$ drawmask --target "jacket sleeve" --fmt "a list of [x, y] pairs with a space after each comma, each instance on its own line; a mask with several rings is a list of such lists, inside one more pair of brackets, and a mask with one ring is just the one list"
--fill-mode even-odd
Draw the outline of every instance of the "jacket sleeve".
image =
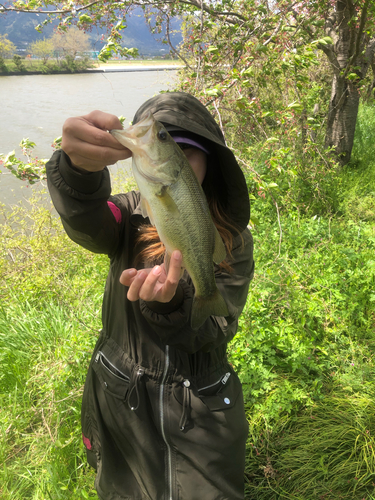
[[246, 302], [249, 285], [254, 273], [253, 248], [253, 240], [250, 232], [247, 228], [241, 235], [235, 238], [232, 254], [233, 258], [231, 265], [233, 272], [229, 273], [225, 271], [216, 270], [215, 277], [218, 288], [227, 304], [229, 314], [226, 318], [213, 316], [209, 317], [200, 328], [193, 330], [190, 325], [191, 312], [194, 294], [194, 289], [191, 282], [180, 280], [178, 293], [183, 295], [178, 308], [170, 312], [162, 306], [158, 308], [154, 304], [140, 300], [141, 311], [150, 325], [164, 343], [173, 346], [189, 353], [193, 353], [199, 350], [206, 351], [212, 350], [224, 343], [228, 343], [234, 336], [237, 330], [239, 317]]
[[71, 239], [89, 250], [98, 253], [113, 254], [116, 250], [119, 240], [119, 225], [108, 203], [111, 191], [110, 176], [108, 169], [97, 172], [82, 172], [72, 167], [69, 157], [61, 150], [57, 150], [46, 165], [48, 188], [54, 205], [61, 218], [64, 228]]

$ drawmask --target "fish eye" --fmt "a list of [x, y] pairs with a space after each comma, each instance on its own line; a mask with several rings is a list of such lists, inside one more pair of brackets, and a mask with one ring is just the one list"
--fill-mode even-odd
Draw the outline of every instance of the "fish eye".
[[158, 136], [159, 140], [164, 141], [167, 139], [167, 132], [165, 130], [161, 130], [160, 132], [159, 130]]

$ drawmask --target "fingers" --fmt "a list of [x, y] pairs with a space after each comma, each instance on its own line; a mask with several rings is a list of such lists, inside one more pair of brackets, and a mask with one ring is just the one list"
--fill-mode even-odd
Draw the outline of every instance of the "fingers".
[[135, 301], [141, 299], [147, 301], [169, 302], [174, 297], [179, 282], [182, 262], [182, 256], [180, 251], [174, 251], [171, 257], [169, 270], [167, 276], [165, 276], [164, 266], [156, 266], [151, 269], [145, 269], [138, 271], [134, 269], [127, 269], [121, 274], [120, 281], [122, 284], [129, 287], [127, 295], [128, 300]]
[[168, 301], [172, 299], [176, 291], [180, 278], [182, 262], [182, 256], [180, 250], [175, 250], [172, 254], [169, 265], [169, 268], [167, 278], [164, 284], [164, 293], [170, 297]]
[[129, 292], [131, 292], [131, 296], [133, 296], [133, 291], [134, 289], [138, 292], [138, 297], [146, 301], [151, 301], [155, 300], [160, 289], [156, 288], [156, 285], [160, 276], [162, 272], [161, 266], [155, 266], [147, 276], [142, 283], [137, 281], [134, 288], [134, 283], [129, 290], [128, 297], [130, 301]]
[[137, 301], [140, 297], [141, 299], [140, 292], [142, 287], [147, 277], [147, 273], [143, 270], [139, 272], [138, 272], [134, 279], [133, 280], [129, 288], [127, 295], [128, 300], [133, 301]]
[[120, 277], [120, 283], [125, 286], [130, 286], [134, 279], [134, 278], [137, 274], [137, 270], [135, 269], [127, 269], [123, 271]]
[[70, 118], [66, 120], [63, 127], [62, 144], [62, 148], [70, 158], [74, 165], [89, 171], [95, 171], [103, 169], [106, 165], [111, 165], [119, 161], [130, 157], [131, 153], [128, 149], [124, 147], [110, 134], [107, 131], [115, 128], [122, 129], [121, 123], [117, 117], [113, 115], [99, 111], [93, 111], [87, 115]]

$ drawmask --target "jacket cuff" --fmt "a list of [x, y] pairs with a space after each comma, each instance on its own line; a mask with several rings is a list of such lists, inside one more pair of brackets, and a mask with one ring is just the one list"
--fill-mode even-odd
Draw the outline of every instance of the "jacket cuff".
[[189, 323], [193, 299], [193, 292], [187, 283], [183, 281], [180, 281], [176, 294], [172, 301], [166, 304], [151, 302], [140, 300], [140, 305], [141, 311], [147, 320], [154, 328], [157, 333], [163, 341], [166, 341], [169, 336], [174, 332]]
[[103, 170], [96, 172], [86, 172], [73, 166], [69, 157], [62, 149], [61, 151], [61, 156], [59, 164], [60, 175], [68, 186], [77, 191], [83, 194], [93, 194], [100, 188], [103, 176]]
[[146, 306], [152, 311], [161, 314], [169, 314], [176, 310], [180, 308], [184, 300], [184, 293], [181, 285], [179, 284], [177, 288], [174, 296], [171, 301], [166, 303], [162, 303], [157, 301], [145, 301]]

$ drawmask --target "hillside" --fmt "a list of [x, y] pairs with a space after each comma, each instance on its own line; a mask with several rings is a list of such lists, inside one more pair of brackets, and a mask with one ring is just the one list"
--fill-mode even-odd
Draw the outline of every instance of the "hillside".
[[[46, 26], [41, 34], [34, 29], [46, 17], [38, 14], [14, 13], [0, 14], [0, 35], [5, 35], [16, 45], [19, 52], [23, 52], [27, 47], [29, 43], [52, 35], [56, 23]], [[151, 55], [153, 56], [168, 53], [169, 49], [166, 45], [159, 41], [151, 34], [143, 16], [142, 10], [138, 9], [133, 11], [128, 17], [128, 26], [123, 33], [123, 42], [125, 46], [138, 48], [140, 55], [147, 56]], [[100, 50], [103, 45], [101, 38], [105, 32], [94, 27], [90, 34], [93, 50]], [[174, 35], [173, 42], [177, 45], [181, 40], [181, 34]], [[179, 24], [177, 21], [174, 29], [179, 29]]]

